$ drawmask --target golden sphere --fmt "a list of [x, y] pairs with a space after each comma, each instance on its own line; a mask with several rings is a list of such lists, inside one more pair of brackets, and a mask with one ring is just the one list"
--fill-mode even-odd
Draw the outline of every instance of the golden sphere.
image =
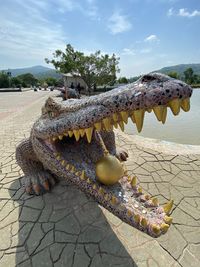
[[97, 176], [99, 181], [105, 185], [112, 185], [116, 183], [124, 174], [123, 166], [117, 158], [109, 154], [107, 155], [106, 155], [96, 162], [96, 174]]

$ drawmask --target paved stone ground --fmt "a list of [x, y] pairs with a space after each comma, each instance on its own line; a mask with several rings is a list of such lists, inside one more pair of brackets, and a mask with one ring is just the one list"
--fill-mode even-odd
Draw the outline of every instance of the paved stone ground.
[[[142, 187], [151, 194], [158, 197], [162, 203], [171, 198], [175, 199], [175, 205], [173, 211], [174, 222], [167, 234], [157, 239], [154, 239], [124, 223], [75, 188], [64, 183], [56, 186], [52, 192], [39, 197], [27, 196], [21, 186], [23, 174], [15, 160], [15, 147], [24, 137], [28, 137], [31, 125], [40, 112], [40, 108], [45, 99], [50, 92], [46, 92], [35, 97], [35, 93], [27, 92], [14, 96], [14, 109], [0, 121], [0, 240], [0, 267], [27, 266], [39, 267], [44, 266], [51, 266], [58, 267], [62, 266], [87, 267], [113, 266], [166, 267], [172, 267], [200, 267], [200, 155], [184, 155], [166, 154], [146, 148], [134, 143], [128, 135], [117, 133], [117, 144], [129, 151], [130, 157], [126, 165], [130, 174], [136, 174]], [[17, 103], [24, 103], [22, 99], [26, 99], [27, 104], [16, 110]], [[5, 103], [5, 111], [9, 110]]]

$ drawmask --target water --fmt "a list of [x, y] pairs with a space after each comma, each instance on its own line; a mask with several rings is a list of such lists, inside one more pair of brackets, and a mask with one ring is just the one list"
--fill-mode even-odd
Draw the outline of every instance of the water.
[[184, 144], [200, 145], [200, 89], [194, 89], [193, 94], [191, 98], [191, 108], [189, 112], [185, 112], [181, 110], [178, 116], [174, 116], [169, 108], [168, 109], [167, 119], [165, 124], [158, 122], [153, 112], [149, 114], [146, 111], [142, 133], [138, 133], [134, 124], [129, 120], [128, 124], [126, 125], [125, 132], [129, 134], [135, 134], [146, 137], [158, 139], [173, 142]]

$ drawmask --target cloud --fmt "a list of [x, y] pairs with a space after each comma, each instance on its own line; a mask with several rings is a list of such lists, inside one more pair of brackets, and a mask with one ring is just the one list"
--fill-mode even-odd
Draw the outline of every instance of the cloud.
[[185, 8], [181, 8], [177, 11], [173, 11], [175, 10], [172, 8], [170, 8], [167, 13], [167, 15], [168, 17], [175, 16], [185, 17], [190, 18], [198, 16], [200, 16], [200, 12], [199, 10], [195, 10], [191, 12], [190, 12]]
[[68, 38], [65, 33], [62, 27], [59, 23], [52, 22], [45, 18], [44, 13], [44, 9], [47, 8], [47, 2], [43, 2], [43, 4], [36, 0], [33, 1], [29, 0], [29, 3], [20, 0], [16, 0], [16, 5], [12, 9], [2, 6], [1, 14], [0, 19], [1, 30], [0, 39], [0, 54], [8, 58], [12, 58], [19, 66], [25, 62], [44, 62], [44, 58], [51, 56], [55, 49], [63, 49], [65, 45]]
[[122, 15], [118, 12], [114, 12], [110, 18], [109, 17], [109, 22], [108, 27], [111, 33], [115, 35], [116, 34], [128, 31], [132, 28], [132, 25], [128, 20], [126, 16]]
[[83, 1], [81, 2], [70, 0], [57, 0], [56, 3], [56, 4], [58, 7], [58, 11], [63, 14], [68, 12], [77, 11], [81, 13], [85, 16], [90, 17], [88, 18], [99, 20], [100, 18], [97, 5], [95, 0], [86, 0], [84, 3]]
[[168, 15], [169, 17], [173, 15], [174, 15], [174, 11], [173, 8], [170, 8], [167, 13], [167, 17]]
[[124, 55], [135, 55], [136, 54], [134, 49], [124, 48], [121, 54]]
[[151, 53], [152, 49], [150, 48], [143, 48], [145, 49], [141, 49], [140, 52], [142, 54], [146, 54]]
[[146, 42], [152, 42], [159, 41], [158, 37], [156, 35], [152, 34], [153, 35], [150, 35], [143, 40]]
[[193, 12], [188, 12], [187, 9], [183, 8], [179, 9], [178, 15], [184, 17], [192, 18], [193, 17], [200, 16], [200, 11], [196, 10], [192, 11]]

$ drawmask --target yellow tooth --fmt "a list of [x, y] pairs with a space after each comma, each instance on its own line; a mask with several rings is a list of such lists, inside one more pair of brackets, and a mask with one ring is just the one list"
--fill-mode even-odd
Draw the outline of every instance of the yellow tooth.
[[91, 184], [91, 181], [88, 177], [86, 181], [88, 184]]
[[97, 185], [95, 184], [91, 187], [95, 190], [97, 189]]
[[115, 113], [112, 115], [114, 122], [117, 122], [118, 121], [118, 117], [117, 113]]
[[83, 169], [80, 176], [81, 180], [84, 180], [85, 178], [85, 171]]
[[160, 232], [160, 227], [158, 225], [154, 224], [152, 224], [152, 229], [155, 234], [159, 234]]
[[127, 173], [127, 180], [130, 184], [132, 180], [131, 175], [130, 177]]
[[73, 130], [73, 131], [76, 141], [79, 141], [80, 138], [80, 134], [79, 130]]
[[127, 213], [128, 217], [132, 217], [133, 214], [131, 210], [127, 210]]
[[63, 165], [61, 166], [64, 166], [66, 162], [64, 161], [66, 160], [62, 160], [61, 164]]
[[133, 123], [136, 123], [134, 116], [134, 111], [131, 116], [131, 119]]
[[134, 176], [131, 181], [131, 186], [134, 187], [136, 186], [137, 182], [137, 178], [138, 177]]
[[74, 173], [76, 171], [74, 166], [72, 165], [70, 172]]
[[117, 130], [118, 126], [117, 122], [114, 122], [114, 126]]
[[155, 197], [151, 199], [151, 200], [153, 204], [153, 205], [158, 206], [159, 204], [158, 199]]
[[163, 125], [164, 124], [166, 120], [167, 116], [167, 107], [164, 107], [163, 109], [162, 120]]
[[164, 223], [162, 223], [160, 229], [161, 227], [161, 231], [165, 233], [166, 233], [169, 228], [169, 225]]
[[169, 226], [172, 222], [173, 218], [169, 216], [165, 215], [164, 218], [165, 223], [169, 224]]
[[142, 218], [141, 223], [141, 224], [143, 227], [147, 227], [147, 223], [148, 224], [146, 219], [144, 218]]
[[146, 193], [145, 198], [147, 200], [151, 199], [150, 198], [150, 195], [147, 195]]
[[94, 125], [97, 131], [101, 131], [102, 126], [101, 123], [102, 122], [96, 122], [98, 123], [94, 123]]
[[121, 131], [125, 132], [124, 131], [124, 125], [123, 121], [119, 121], [118, 123], [121, 129]]
[[63, 135], [59, 135], [58, 137], [60, 141], [61, 140], [63, 139]]
[[83, 137], [85, 133], [85, 130], [83, 129], [79, 129], [80, 136]]
[[163, 206], [164, 212], [167, 214], [169, 214], [172, 208], [173, 204], [173, 200], [171, 200]]
[[82, 172], [79, 171], [75, 172], [75, 175], [80, 177], [81, 173]]
[[57, 137], [53, 137], [52, 140], [55, 141], [57, 140]]
[[190, 99], [188, 98], [184, 99], [181, 101], [181, 108], [186, 112], [188, 112], [190, 109]]
[[103, 121], [106, 131], [110, 131], [111, 129], [111, 118], [109, 117], [105, 118], [104, 117]]
[[180, 100], [178, 99], [174, 99], [169, 102], [170, 109], [171, 107], [172, 112], [174, 115], [178, 115], [180, 111]]
[[93, 127], [89, 127], [91, 128], [86, 128], [85, 130], [88, 143], [91, 143], [93, 130]]
[[128, 112], [124, 111], [121, 111], [120, 114], [123, 120], [127, 125], [128, 122]]
[[70, 137], [74, 136], [73, 135], [73, 131], [69, 130], [71, 131], [68, 131], [69, 138]]
[[70, 164], [67, 164], [65, 168], [67, 169], [65, 170], [70, 170], [71, 167]]
[[109, 194], [105, 194], [104, 198], [107, 202], [109, 199]]
[[134, 113], [134, 118], [137, 128], [138, 132], [141, 132], [143, 126], [144, 114], [144, 110], [142, 109], [138, 109], [140, 110], [135, 110]]
[[101, 194], [104, 194], [105, 192], [105, 191], [101, 186], [98, 191], [100, 195]]
[[139, 214], [135, 214], [133, 217], [135, 222], [138, 223], [140, 222], [140, 215]]
[[118, 202], [117, 198], [114, 196], [112, 196], [111, 201], [112, 205], [116, 205]]
[[161, 105], [153, 107], [154, 114], [155, 114], [158, 121], [162, 121], [163, 115], [164, 106]]
[[138, 187], [138, 192], [141, 193], [142, 193], [142, 188], [140, 187]]
[[60, 155], [57, 155], [56, 159], [59, 160], [61, 159]]

